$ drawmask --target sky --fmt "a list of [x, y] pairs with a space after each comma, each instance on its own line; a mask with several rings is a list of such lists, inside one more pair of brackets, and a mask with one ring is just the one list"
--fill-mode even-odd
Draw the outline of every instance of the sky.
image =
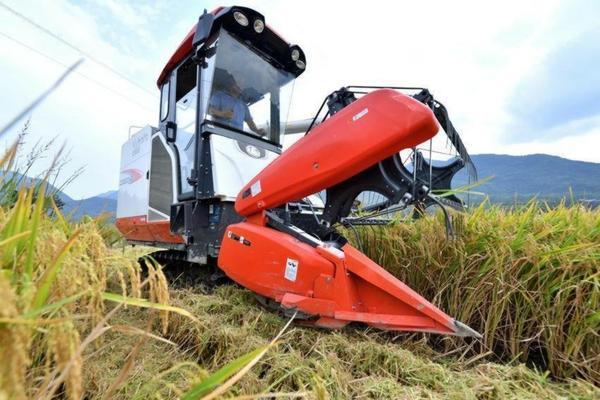
[[[290, 119], [311, 118], [327, 94], [343, 86], [354, 84], [428, 87], [438, 100], [445, 104], [470, 153], [524, 154], [545, 153], [573, 159], [600, 163], [600, 1], [510, 1], [494, 2], [472, 1], [279, 1], [255, 0], [236, 3], [262, 12], [268, 23], [289, 42], [301, 45], [307, 57], [307, 70], [295, 83]], [[57, 146], [64, 143], [70, 153], [64, 176], [83, 166], [84, 173], [64, 190], [73, 198], [83, 198], [118, 188], [120, 147], [128, 138], [130, 126], [157, 125], [159, 94], [155, 81], [167, 60], [204, 10], [227, 4], [212, 1], [170, 0], [145, 1], [119, 0], [19, 0], [0, 0], [0, 125], [4, 125], [57, 79], [67, 66], [84, 57], [84, 63], [29, 116], [30, 124], [25, 151], [38, 141], [56, 138]], [[4, 4], [83, 51], [85, 56], [10, 12]], [[4, 147], [17, 138], [18, 127], [1, 139]]]

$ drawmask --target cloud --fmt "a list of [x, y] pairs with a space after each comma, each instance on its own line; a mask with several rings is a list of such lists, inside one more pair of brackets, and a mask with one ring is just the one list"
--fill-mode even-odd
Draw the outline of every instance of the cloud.
[[[32, 113], [31, 130], [24, 152], [39, 139], [46, 140], [58, 135], [58, 143], [66, 142], [68, 148], [72, 148], [71, 163], [65, 170], [65, 178], [71, 170], [86, 165], [86, 172], [66, 190], [75, 197], [85, 197], [117, 186], [121, 142], [126, 140], [129, 126], [151, 123], [156, 120], [158, 100], [130, 83], [88, 59], [85, 63]], [[150, 90], [157, 91], [154, 85], [155, 74], [146, 58], [132, 57], [106, 38], [98, 24], [95, 14], [84, 8], [65, 1], [56, 1], [51, 4], [44, 2], [38, 4], [8, 3], [11, 7], [111, 66]], [[44, 90], [64, 71], [64, 67], [2, 37], [0, 41], [0, 74], [2, 81], [3, 93], [0, 110], [0, 121], [7, 121]], [[4, 10], [0, 10], [3, 23], [1, 31], [65, 64], [71, 64], [82, 55]], [[124, 96], [118, 96], [106, 88], [117, 91]], [[90, 81], [77, 73], [91, 78], [99, 84]], [[14, 139], [15, 133], [8, 140]]]
[[[541, 80], [540, 70], [551, 77], [562, 64], [551, 59], [577, 58], [586, 48], [575, 43], [575, 36], [584, 35], [596, 22], [595, 14], [567, 1], [548, 0], [526, 2], [509, 0], [499, 3], [469, 2], [374, 2], [370, 4], [354, 0], [321, 2], [318, 9], [305, 2], [280, 2], [268, 0], [249, 0], [244, 4], [266, 15], [267, 22], [291, 42], [299, 44], [307, 54], [307, 70], [296, 82], [291, 112], [291, 119], [311, 117], [328, 93], [345, 84], [425, 85], [447, 106], [471, 153], [486, 152], [528, 153], [547, 152], [568, 157], [600, 161], [596, 152], [586, 150], [600, 146], [600, 138], [589, 128], [598, 122], [590, 118], [577, 119], [578, 108], [557, 122], [563, 130], [582, 132], [586, 145], [579, 145], [572, 140], [540, 140], [532, 134], [518, 146], [509, 144], [515, 122], [535, 120], [536, 109], [514, 99], [516, 90], [534, 90], [552, 99], [552, 86], [568, 86], [550, 79]], [[125, 95], [134, 103], [75, 74], [33, 114], [31, 139], [59, 134], [72, 149], [73, 168], [86, 164], [86, 173], [66, 191], [75, 198], [92, 195], [117, 188], [121, 144], [127, 140], [129, 125], [156, 124], [158, 103], [155, 81], [164, 64], [205, 8], [210, 10], [220, 4], [216, 1], [178, 0], [142, 1], [56, 0], [49, 2], [2, 1], [102, 60], [156, 95], [152, 96], [89, 60], [80, 68], [80, 72]], [[0, 37], [0, 80], [3, 90], [0, 106], [0, 121], [6, 121], [51, 83], [65, 69]], [[0, 8], [1, 31], [51, 55], [67, 65], [79, 58], [78, 54]], [[596, 70], [596, 65], [582, 65], [575, 71], [584, 83], [584, 73]], [[547, 135], [542, 122], [535, 122], [538, 135]], [[561, 132], [550, 132], [553, 138], [561, 137]], [[526, 102], [533, 103], [537, 96], [529, 96]], [[574, 55], [573, 46], [581, 51]], [[565, 93], [576, 98], [578, 93]]]
[[598, 162], [598, 149], [600, 146], [600, 122], [593, 127], [581, 132], [585, 132], [572, 136], [566, 135], [553, 140], [536, 139], [527, 141], [522, 143], [514, 143], [496, 147], [493, 152], [497, 153], [517, 155], [525, 155], [535, 153], [543, 153], [560, 156], [564, 158], [575, 159], [583, 161]]
[[583, 134], [597, 126], [600, 119], [600, 74], [597, 69], [600, 64], [600, 24], [595, 27], [589, 28], [552, 49], [516, 86], [508, 102], [508, 109], [513, 119], [510, 129], [510, 134], [506, 136], [506, 140], [524, 142], [543, 139], [550, 140], [566, 136]]

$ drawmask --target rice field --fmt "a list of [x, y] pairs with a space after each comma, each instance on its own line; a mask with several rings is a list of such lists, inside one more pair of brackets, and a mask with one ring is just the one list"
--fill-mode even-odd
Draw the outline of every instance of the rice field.
[[[391, 227], [360, 230], [360, 242], [369, 256], [451, 315], [485, 335], [483, 341], [471, 343], [468, 351], [472, 354], [494, 354], [498, 360], [519, 360], [547, 370], [556, 378], [582, 377], [600, 385], [600, 211], [576, 205], [567, 207], [564, 203], [551, 207], [532, 201], [528, 205], [511, 208], [483, 204], [467, 213], [454, 215], [456, 238], [446, 240], [441, 215], [406, 223], [400, 222]], [[459, 339], [445, 339], [435, 344], [445, 351], [466, 347]]]
[[[142, 281], [137, 260], [107, 245], [107, 232], [102, 221], [89, 219], [73, 224], [66, 220], [46, 190], [46, 184], [43, 180], [34, 186], [17, 188], [14, 175], [1, 174], [0, 179], [0, 312], [0, 399], [48, 399], [60, 397], [79, 399], [86, 393], [83, 378], [87, 354], [100, 346], [105, 332], [122, 329], [108, 324], [111, 316], [127, 305], [142, 302], [141, 306], [157, 309], [156, 324], [165, 332], [168, 326], [168, 311], [185, 312], [168, 306], [169, 298], [168, 286], [160, 268], [150, 263], [146, 278]], [[4, 172], [13, 164], [17, 153], [16, 144], [0, 160], [0, 166]]]
[[[63, 255], [61, 272], [51, 286], [44, 306], [32, 315], [27, 296], [2, 275], [2, 312], [0, 330], [0, 348], [6, 362], [2, 364], [0, 393], [6, 398], [139, 398], [184, 398], [191, 388], [207, 379], [212, 373], [257, 349], [265, 348], [286, 323], [286, 319], [259, 306], [250, 292], [234, 286], [222, 286], [213, 291], [200, 287], [168, 290], [162, 274], [157, 270], [150, 286], [141, 276], [136, 260], [145, 250], [133, 251], [110, 247], [100, 233], [108, 230], [102, 222], [89, 220], [74, 225], [63, 221], [57, 211], [52, 217], [43, 216], [37, 223], [32, 282], [39, 282], [55, 258], [47, 255]], [[395, 335], [358, 326], [332, 332], [292, 325], [277, 342], [226, 394], [239, 398], [267, 398], [274, 393], [291, 398], [341, 399], [346, 398], [598, 398], [600, 391], [584, 373], [578, 378], [553, 379], [553, 374], [532, 369], [516, 358], [489, 355], [486, 346], [446, 339], [433, 343], [427, 335]], [[163, 310], [110, 301], [107, 292], [126, 294], [132, 299], [144, 297], [180, 311], [167, 316]], [[435, 220], [422, 220], [390, 231], [397, 237], [439, 222]], [[7, 227], [13, 212], [2, 209], [0, 226]], [[48, 383], [61, 376], [63, 380], [51, 394], [48, 390]], [[3, 271], [23, 264], [21, 259], [3, 264]], [[475, 309], [483, 314], [483, 306], [490, 300], [482, 300]], [[4, 235], [1, 241], [4, 258], [7, 240]], [[507, 340], [497, 325], [498, 340]], [[457, 303], [471, 300], [468, 290], [465, 299], [456, 299]], [[364, 239], [379, 232], [364, 232]], [[64, 254], [65, 243], [72, 243]], [[441, 304], [442, 294], [435, 300]]]
[[[545, 208], [537, 203], [515, 210], [482, 207], [454, 218], [459, 237], [448, 243], [438, 216], [394, 225], [385, 230], [362, 229], [360, 241], [367, 253], [451, 314], [486, 334], [483, 342], [418, 334], [402, 335], [354, 326], [337, 332], [291, 325], [286, 328], [287, 319], [261, 307], [249, 291], [235, 286], [178, 288], [169, 286], [160, 266], [147, 259], [144, 274], [136, 260], [150, 249], [122, 248], [106, 220], [88, 218], [76, 223], [68, 221], [44, 189], [44, 184], [15, 190], [14, 182], [0, 182], [0, 193], [12, 196], [0, 209], [0, 399], [93, 399], [298, 398], [321, 399], [371, 398], [382, 399], [415, 398], [551, 398], [598, 398], [598, 297], [600, 213], [576, 207]], [[12, 161], [16, 147], [0, 161], [4, 167]]]

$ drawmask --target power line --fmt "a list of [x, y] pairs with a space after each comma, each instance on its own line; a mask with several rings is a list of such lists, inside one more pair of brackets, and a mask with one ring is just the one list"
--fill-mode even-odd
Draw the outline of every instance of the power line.
[[155, 98], [159, 98], [156, 94], [150, 91], [129, 78], [109, 65], [64, 39], [60, 36], [22, 14], [0, 1], [0, 6], [16, 16], [20, 18], [63, 44], [85, 56], [87, 58], [115, 74], [121, 78], [127, 81], [141, 90], [149, 94]]
[[[109, 91], [118, 96], [128, 101], [133, 103], [142, 108], [153, 113], [156, 112], [155, 111], [120, 92], [115, 90], [99, 81], [82, 73], [78, 71], [74, 71], [74, 73]], [[44, 53], [9, 35], [0, 31], [0, 35], [9, 40], [51, 61], [61, 66], [68, 68], [70, 66]]]
[[83, 61], [83, 59], [80, 59], [72, 65], [67, 67], [67, 69], [59, 78], [59, 79], [28, 106], [24, 109], [12, 120], [5, 126], [0, 130], [0, 137], [2, 136], [16, 124], [20, 120], [31, 111], [38, 105], [50, 94], [59, 87], [62, 83]]

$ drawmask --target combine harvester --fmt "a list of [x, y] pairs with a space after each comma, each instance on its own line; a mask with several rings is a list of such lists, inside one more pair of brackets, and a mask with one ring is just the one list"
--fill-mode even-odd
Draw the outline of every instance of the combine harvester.
[[[416, 331], [479, 337], [478, 333], [444, 313], [348, 243], [335, 227], [389, 223], [384, 217], [410, 206], [422, 210], [431, 204], [461, 206], [459, 198], [434, 196], [449, 189], [453, 175], [465, 165], [474, 173], [473, 165], [443, 106], [423, 88], [344, 87], [328, 96], [313, 120], [286, 123], [294, 79], [304, 72], [307, 60], [301, 47], [289, 44], [265, 23], [264, 15], [244, 7], [227, 7], [205, 12], [168, 61], [157, 81], [161, 94], [159, 128], [147, 126], [123, 144], [116, 225], [130, 243], [154, 246], [164, 249], [153, 254], [160, 260], [182, 260], [195, 269], [217, 264], [219, 271], [256, 294], [260, 301], [317, 327], [339, 328], [355, 321], [385, 330]], [[459, 156], [446, 166], [432, 166], [416, 147], [429, 141], [440, 131], [445, 133]], [[282, 152], [283, 134], [307, 132], [289, 148]], [[401, 151], [411, 151], [410, 163], [402, 159]], [[398, 89], [405, 89], [413, 95], [402, 94]]]

